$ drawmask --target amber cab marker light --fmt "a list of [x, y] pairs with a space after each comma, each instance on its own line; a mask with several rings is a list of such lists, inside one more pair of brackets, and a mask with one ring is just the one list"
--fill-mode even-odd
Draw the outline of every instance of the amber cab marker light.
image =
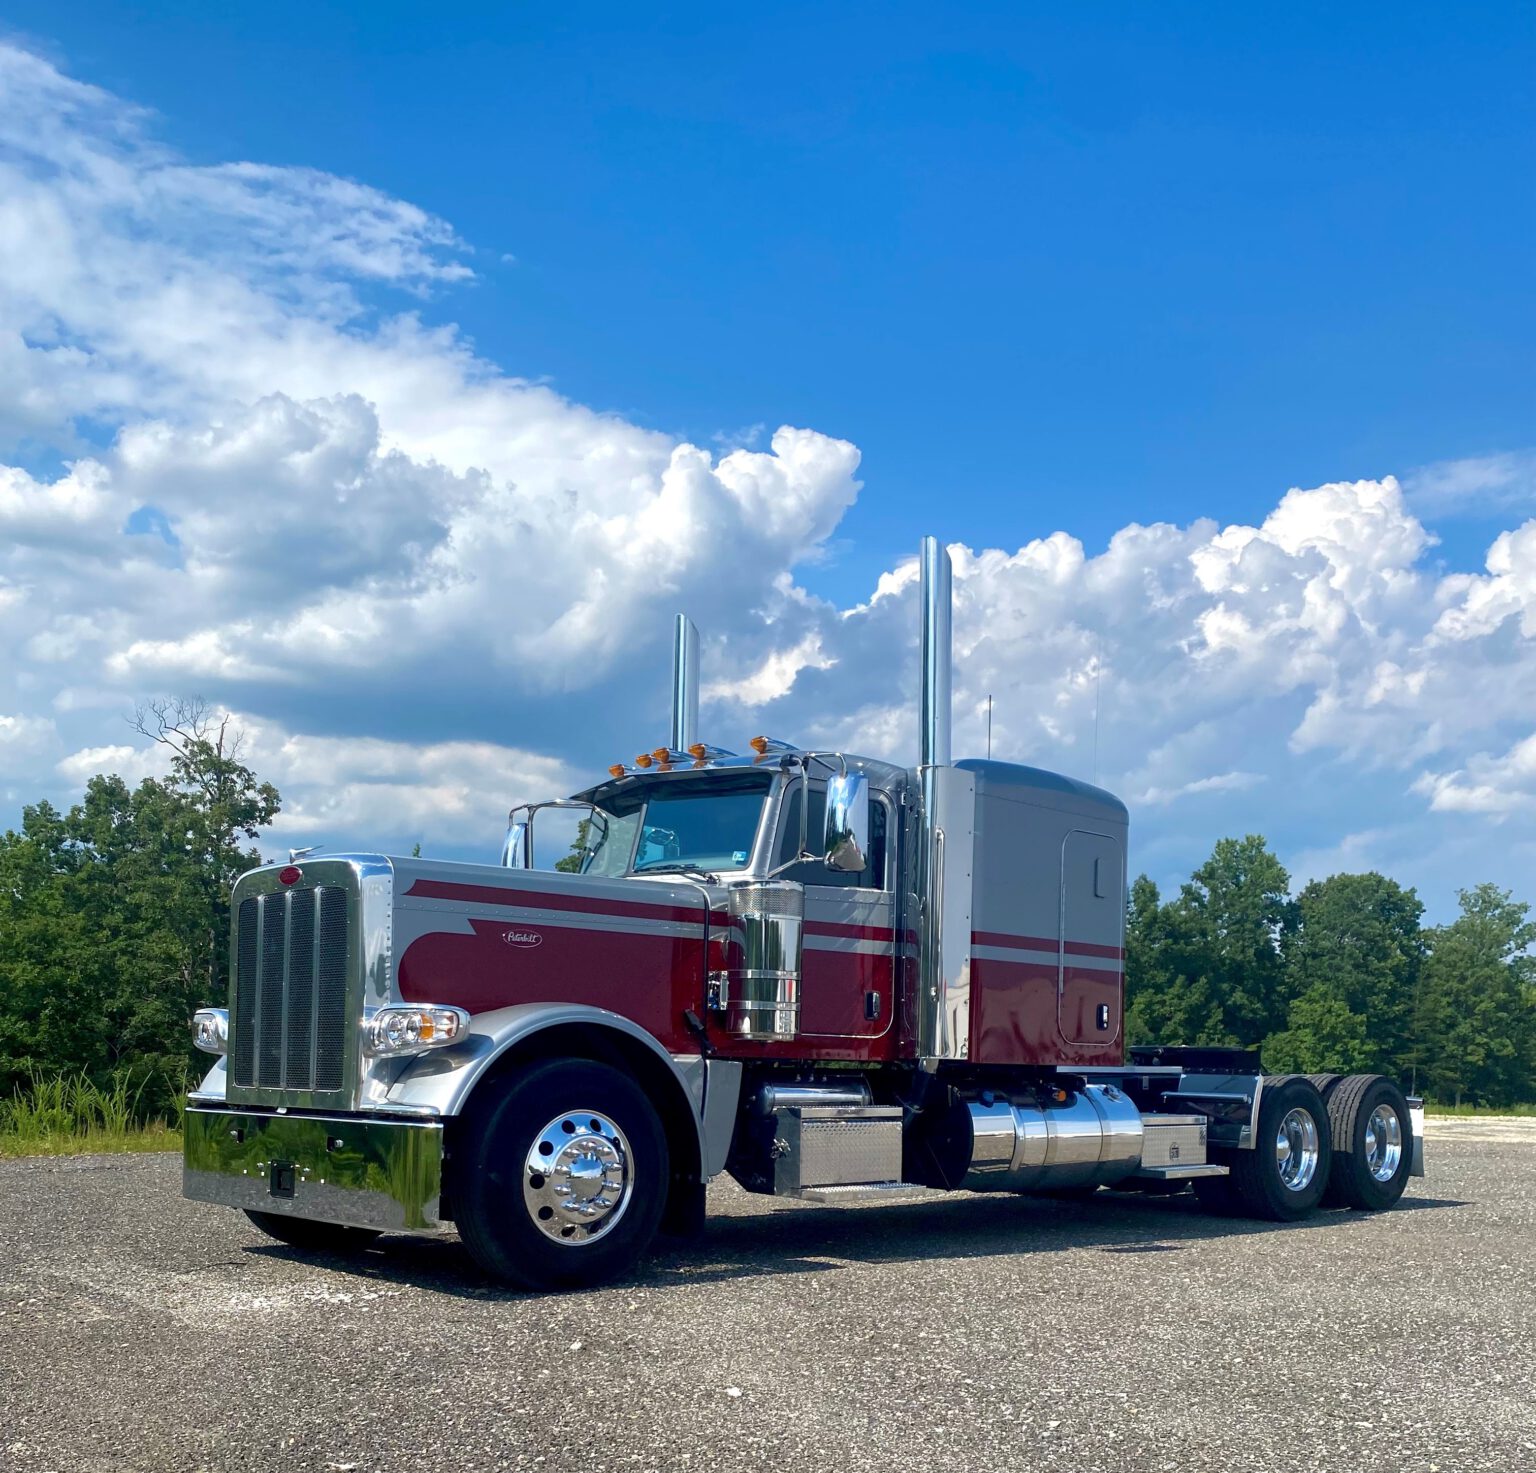
[[647, 753], [641, 753], [635, 759], [635, 767], [642, 769], [649, 769], [653, 764], [653, 759], [651, 755]]
[[297, 883], [302, 877], [302, 869], [289, 865], [279, 871], [278, 878], [280, 883], [285, 886], [291, 886]]
[[760, 735], [752, 737], [748, 745], [760, 756], [765, 755], [768, 749], [769, 742], [766, 736]]
[[690, 745], [687, 749], [688, 754], [693, 757], [696, 761], [701, 762], [705, 760], [708, 749], [705, 743], [698, 742]]
[[609, 766], [608, 770], [611, 776], [616, 779], [623, 778], [626, 774], [626, 767], [621, 763], [616, 763]]

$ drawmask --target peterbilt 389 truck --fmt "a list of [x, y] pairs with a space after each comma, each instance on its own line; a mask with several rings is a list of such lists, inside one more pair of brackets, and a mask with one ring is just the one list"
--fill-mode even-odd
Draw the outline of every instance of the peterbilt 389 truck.
[[[934, 1191], [1085, 1194], [1104, 1188], [1166, 1194], [1191, 1189], [1210, 1210], [1288, 1221], [1325, 1205], [1388, 1208], [1422, 1167], [1422, 1110], [1385, 1077], [1265, 1076], [1254, 1053], [1222, 1048], [1126, 1048], [1123, 1036], [1127, 808], [1100, 788], [1021, 764], [950, 758], [950, 559], [931, 537], [922, 544], [919, 751], [914, 767], [757, 737], [741, 756], [697, 741], [697, 634], [678, 616], [670, 740], [575, 796], [513, 809], [499, 865], [368, 854], [303, 855], [244, 874], [233, 889], [230, 1006], [196, 1014], [195, 1041], [218, 1058], [185, 1111], [185, 1195], [241, 1209], [264, 1231], [301, 1249], [340, 1251], [384, 1232], [457, 1233], [490, 1276], [537, 1289], [592, 1284], [631, 1268], [661, 1229], [683, 1235], [702, 1226], [706, 1182], [724, 1171], [748, 1191], [829, 1204]], [[575, 819], [574, 838], [554, 865], [539, 865], [538, 830]]]

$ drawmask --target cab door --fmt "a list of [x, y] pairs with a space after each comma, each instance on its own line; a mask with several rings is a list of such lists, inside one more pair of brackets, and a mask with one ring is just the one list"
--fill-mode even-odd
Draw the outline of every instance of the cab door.
[[[894, 889], [896, 832], [893, 807], [885, 795], [874, 791], [871, 801], [870, 850], [862, 873], [838, 873], [817, 859], [791, 865], [782, 875], [805, 886], [805, 920], [802, 965], [800, 1036], [807, 1039], [878, 1039], [894, 1027], [897, 913]], [[776, 864], [787, 863], [798, 851], [801, 835], [800, 806], [806, 782], [801, 778], [790, 788], [780, 808]], [[825, 825], [825, 786], [812, 781], [806, 827], [809, 847], [819, 849]]]
[[1074, 1045], [1109, 1047], [1119, 1042], [1123, 991], [1123, 950], [1125, 917], [1123, 849], [1114, 836], [1083, 830], [1068, 831], [1062, 844], [1058, 973], [1058, 1027], [1063, 1040]]

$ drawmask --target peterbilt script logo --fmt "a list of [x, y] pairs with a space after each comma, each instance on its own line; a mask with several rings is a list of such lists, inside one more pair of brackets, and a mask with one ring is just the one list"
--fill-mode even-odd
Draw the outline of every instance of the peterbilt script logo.
[[503, 933], [503, 939], [507, 944], [521, 948], [530, 949], [541, 945], [543, 938], [540, 933], [526, 930], [509, 929]]

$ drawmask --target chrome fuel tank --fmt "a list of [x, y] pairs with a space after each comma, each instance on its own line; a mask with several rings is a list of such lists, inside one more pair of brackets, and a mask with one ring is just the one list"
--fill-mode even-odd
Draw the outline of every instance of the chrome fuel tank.
[[1115, 1086], [1091, 1084], [1059, 1101], [1011, 1100], [990, 1093], [966, 1102], [972, 1128], [971, 1164], [960, 1186], [974, 1191], [1026, 1191], [1107, 1185], [1133, 1175], [1140, 1165], [1144, 1130], [1139, 1111], [1127, 1096]]

